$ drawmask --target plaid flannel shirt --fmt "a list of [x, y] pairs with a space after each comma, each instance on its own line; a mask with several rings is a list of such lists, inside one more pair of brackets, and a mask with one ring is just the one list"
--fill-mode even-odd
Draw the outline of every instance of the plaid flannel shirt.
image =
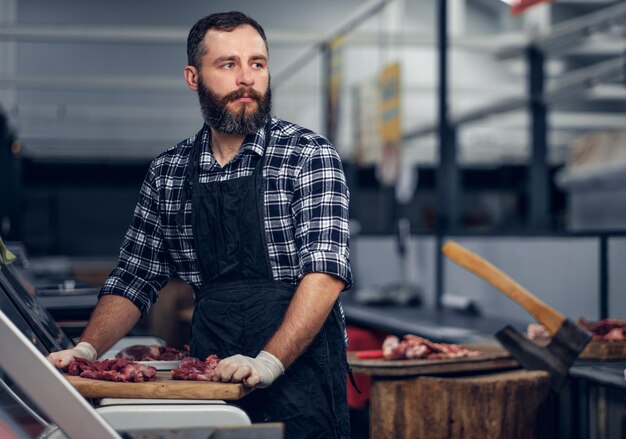
[[[271, 142], [266, 153], [263, 175], [266, 179], [265, 200], [265, 228], [270, 262], [274, 279], [296, 285], [305, 274], [312, 272], [328, 273], [345, 281], [347, 290], [352, 284], [349, 257], [348, 203], [349, 195], [339, 156], [335, 148], [323, 137], [292, 123], [273, 117], [271, 125]], [[152, 162], [142, 185], [132, 221], [121, 246], [119, 262], [100, 291], [100, 296], [111, 294], [123, 296], [132, 301], [145, 317], [158, 293], [172, 276], [176, 275], [191, 285], [196, 293], [203, 285], [194, 245], [191, 218], [191, 199], [185, 202], [183, 228], [177, 227], [176, 218], [182, 199], [186, 168], [195, 140], [194, 136], [185, 140], [161, 154]], [[201, 183], [227, 180], [251, 175], [257, 162], [264, 151], [265, 130], [261, 128], [257, 132], [247, 136], [234, 158], [221, 168], [210, 151], [208, 129], [202, 130], [202, 151], [200, 157], [199, 179]]]

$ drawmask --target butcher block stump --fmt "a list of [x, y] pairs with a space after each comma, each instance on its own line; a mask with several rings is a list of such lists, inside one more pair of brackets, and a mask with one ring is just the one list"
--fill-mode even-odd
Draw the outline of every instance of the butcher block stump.
[[370, 413], [370, 437], [375, 438], [481, 439], [490, 438], [524, 439], [550, 437], [549, 413], [550, 378], [548, 372], [538, 371], [515, 370], [489, 374], [455, 377], [438, 377], [428, 376], [388, 378], [376, 377], [372, 382]]

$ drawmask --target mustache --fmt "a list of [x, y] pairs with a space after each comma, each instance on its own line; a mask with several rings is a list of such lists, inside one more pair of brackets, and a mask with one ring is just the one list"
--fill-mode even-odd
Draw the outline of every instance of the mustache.
[[259, 92], [254, 89], [250, 87], [243, 87], [229, 93], [222, 98], [223, 103], [227, 103], [242, 98], [245, 96], [247, 96], [259, 102], [263, 97]]

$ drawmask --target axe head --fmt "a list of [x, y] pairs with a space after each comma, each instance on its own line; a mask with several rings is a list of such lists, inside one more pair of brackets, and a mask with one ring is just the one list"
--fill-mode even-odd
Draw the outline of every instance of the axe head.
[[552, 389], [558, 390], [568, 374], [569, 369], [580, 353], [591, 339], [592, 335], [585, 329], [577, 325], [569, 319], [565, 319], [561, 327], [554, 335], [551, 341], [546, 347], [542, 347], [528, 339], [509, 325], [497, 332], [495, 336], [500, 342], [523, 367], [530, 370], [547, 370], [551, 375]]

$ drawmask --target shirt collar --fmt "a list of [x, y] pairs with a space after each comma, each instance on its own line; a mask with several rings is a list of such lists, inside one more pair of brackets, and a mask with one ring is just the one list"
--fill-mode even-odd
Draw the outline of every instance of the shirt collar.
[[[256, 131], [246, 136], [239, 150], [249, 150], [260, 156], [264, 155], [265, 145], [265, 139], [266, 135], [265, 128], [267, 124], [265, 123]], [[208, 152], [212, 157], [212, 153], [209, 146], [210, 142], [210, 128], [205, 124], [201, 133], [202, 151]], [[270, 127], [275, 122], [271, 119]]]

